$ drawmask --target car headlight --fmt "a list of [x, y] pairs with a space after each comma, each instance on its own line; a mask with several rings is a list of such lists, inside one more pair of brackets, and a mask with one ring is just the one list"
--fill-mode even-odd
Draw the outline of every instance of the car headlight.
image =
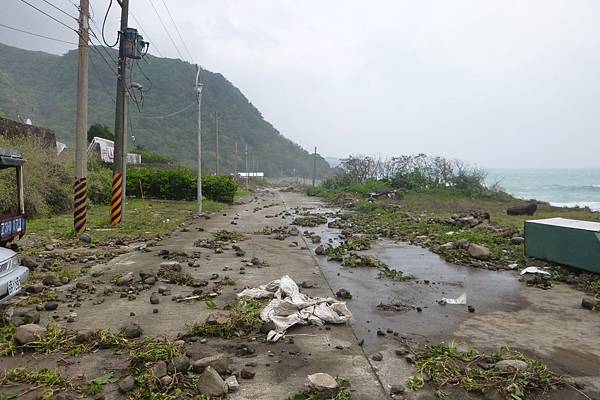
[[20, 264], [20, 261], [18, 256], [12, 256], [8, 261], [8, 270], [12, 270], [17, 268]]

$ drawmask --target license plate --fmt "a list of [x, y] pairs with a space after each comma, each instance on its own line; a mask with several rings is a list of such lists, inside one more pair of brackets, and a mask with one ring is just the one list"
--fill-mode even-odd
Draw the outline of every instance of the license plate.
[[8, 294], [9, 296], [14, 294], [18, 292], [21, 288], [21, 284], [20, 277], [17, 277], [13, 279], [8, 281]]

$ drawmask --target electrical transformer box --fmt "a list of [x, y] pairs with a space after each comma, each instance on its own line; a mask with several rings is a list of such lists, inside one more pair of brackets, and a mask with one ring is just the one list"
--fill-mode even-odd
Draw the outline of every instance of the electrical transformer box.
[[584, 221], [560, 218], [550, 218], [548, 219], [530, 220], [525, 222], [525, 252], [526, 256], [545, 260], [598, 273], [600, 273], [600, 222]]

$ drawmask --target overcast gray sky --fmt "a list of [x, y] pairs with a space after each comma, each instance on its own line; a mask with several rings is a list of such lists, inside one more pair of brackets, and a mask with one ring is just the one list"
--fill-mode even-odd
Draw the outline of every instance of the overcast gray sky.
[[[316, 145], [322, 155], [343, 157], [351, 153], [387, 156], [422, 152], [462, 159], [483, 167], [600, 167], [600, 2], [579, 0], [362, 1], [346, 0], [165, 0], [196, 62], [213, 71], [222, 73], [233, 82], [280, 132], [308, 149]], [[1, 23], [75, 42], [76, 35], [17, 0], [2, 0]], [[152, 1], [168, 26], [172, 26], [161, 0], [129, 0], [132, 9], [153, 45], [151, 53], [179, 58], [151, 6]], [[20, 47], [60, 53], [72, 47], [0, 29], [0, 41]], [[114, 39], [120, 10], [115, 0], [107, 25], [107, 37]], [[100, 24], [110, 0], [91, 0], [96, 21]], [[69, 20], [40, 0], [26, 0], [65, 21]], [[50, 0], [54, 4], [73, 14], [77, 13], [70, 0]]]

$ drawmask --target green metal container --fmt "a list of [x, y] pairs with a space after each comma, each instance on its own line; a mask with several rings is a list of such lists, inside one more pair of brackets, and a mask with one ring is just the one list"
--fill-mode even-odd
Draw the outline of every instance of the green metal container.
[[548, 218], [550, 219], [530, 220], [525, 222], [525, 254], [529, 257], [533, 257], [594, 272], [600, 273], [600, 223], [596, 222], [575, 220], [560, 218]]

